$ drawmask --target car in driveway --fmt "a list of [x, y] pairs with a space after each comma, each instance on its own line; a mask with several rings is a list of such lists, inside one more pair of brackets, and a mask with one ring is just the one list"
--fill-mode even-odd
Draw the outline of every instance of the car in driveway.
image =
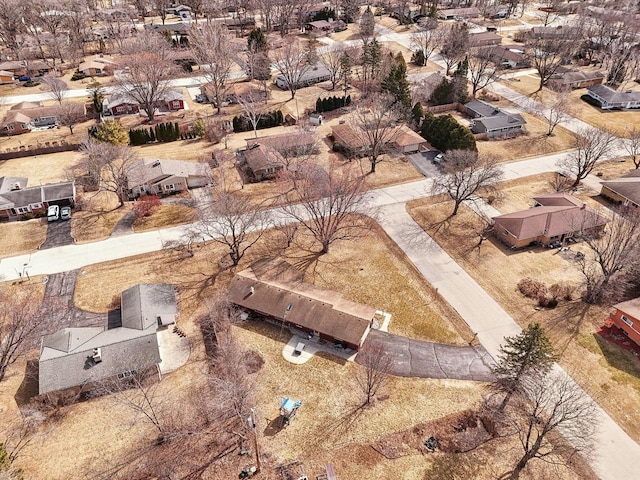
[[67, 206], [63, 207], [62, 207], [60, 211], [60, 219], [63, 220], [70, 220], [71, 218], [71, 207]]
[[439, 164], [444, 161], [444, 155], [443, 153], [439, 153], [435, 155], [432, 161], [435, 164]]
[[60, 216], [60, 207], [57, 205], [50, 205], [47, 210], [47, 218], [48, 222], [53, 222], [59, 220]]

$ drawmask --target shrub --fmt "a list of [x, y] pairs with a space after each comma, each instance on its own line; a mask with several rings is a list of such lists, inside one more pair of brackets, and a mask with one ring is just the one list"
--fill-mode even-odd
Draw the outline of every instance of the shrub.
[[133, 208], [134, 215], [136, 219], [150, 216], [161, 204], [160, 199], [157, 195], [142, 195], [135, 204]]
[[549, 292], [552, 298], [555, 299], [561, 298], [567, 301], [571, 301], [576, 287], [566, 282], [560, 282], [553, 284], [549, 287]]
[[100, 141], [115, 144], [125, 145], [129, 143], [129, 136], [127, 130], [117, 121], [109, 118], [98, 125], [95, 132], [95, 138]]
[[40, 82], [31, 80], [27, 81], [22, 85], [25, 87], [34, 87], [40, 85]]
[[424, 66], [426, 62], [424, 54], [422, 50], [418, 50], [413, 53], [411, 58], [411, 62], [418, 66]]
[[71, 80], [72, 81], [77, 81], [86, 78], [86, 76], [83, 72], [77, 71], [72, 75]]
[[583, 94], [580, 98], [587, 103], [595, 107], [601, 108], [601, 102], [587, 94]]
[[533, 279], [529, 277], [524, 277], [526, 278], [521, 279], [517, 286], [518, 290], [527, 298], [538, 299], [539, 303], [541, 298], [546, 298], [548, 295], [548, 289], [544, 283]]
[[350, 94], [349, 96], [335, 97], [337, 96], [330, 97], [323, 99], [319, 98], [316, 100], [316, 104], [315, 111], [319, 113], [332, 111], [347, 105], [351, 104], [351, 99]]

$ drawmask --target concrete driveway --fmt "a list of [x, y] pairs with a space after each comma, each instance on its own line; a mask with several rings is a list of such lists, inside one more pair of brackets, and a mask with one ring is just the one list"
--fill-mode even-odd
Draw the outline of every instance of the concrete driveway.
[[410, 162], [422, 175], [429, 178], [437, 176], [441, 174], [440, 168], [432, 161], [439, 152], [434, 150], [434, 151], [415, 153], [407, 156]]
[[58, 221], [48, 223], [46, 239], [40, 247], [40, 250], [74, 244], [73, 238], [71, 235], [71, 222], [69, 221], [58, 220]]
[[[494, 377], [491, 372], [491, 367], [494, 363], [491, 357], [482, 346], [457, 346], [416, 340], [372, 329], [367, 338], [366, 343], [374, 342], [382, 346], [391, 356], [393, 360], [391, 374], [404, 377], [410, 377], [483, 381], [492, 381]], [[354, 360], [359, 363], [359, 356]]]

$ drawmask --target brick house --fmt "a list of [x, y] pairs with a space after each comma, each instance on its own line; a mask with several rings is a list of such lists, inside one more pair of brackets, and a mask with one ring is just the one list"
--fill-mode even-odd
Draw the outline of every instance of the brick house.
[[74, 206], [75, 202], [76, 191], [74, 182], [64, 182], [27, 187], [28, 179], [21, 177], [0, 177], [0, 219], [18, 220], [28, 215], [36, 216], [44, 215], [49, 205]]
[[640, 298], [635, 299], [619, 303], [613, 306], [614, 310], [609, 316], [606, 322], [608, 326], [616, 325], [627, 336], [637, 344], [640, 345]]
[[620, 178], [602, 182], [602, 188], [600, 194], [601, 195], [616, 203], [625, 207], [632, 207], [636, 210], [640, 204], [640, 170], [633, 170]]
[[127, 194], [129, 198], [133, 199], [145, 194], [162, 195], [172, 194], [192, 188], [203, 187], [212, 183], [212, 174], [209, 165], [205, 163], [197, 163], [185, 161], [162, 159], [141, 158], [137, 160], [130, 170], [128, 178], [128, 189]]

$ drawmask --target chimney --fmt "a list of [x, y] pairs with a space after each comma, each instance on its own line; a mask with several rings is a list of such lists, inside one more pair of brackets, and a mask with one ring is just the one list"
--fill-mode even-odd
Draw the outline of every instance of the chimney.
[[581, 207], [581, 210], [585, 210], [586, 208], [586, 203], [583, 203]]
[[249, 295], [253, 295], [255, 292], [254, 286], [251, 286], [250, 288]]

